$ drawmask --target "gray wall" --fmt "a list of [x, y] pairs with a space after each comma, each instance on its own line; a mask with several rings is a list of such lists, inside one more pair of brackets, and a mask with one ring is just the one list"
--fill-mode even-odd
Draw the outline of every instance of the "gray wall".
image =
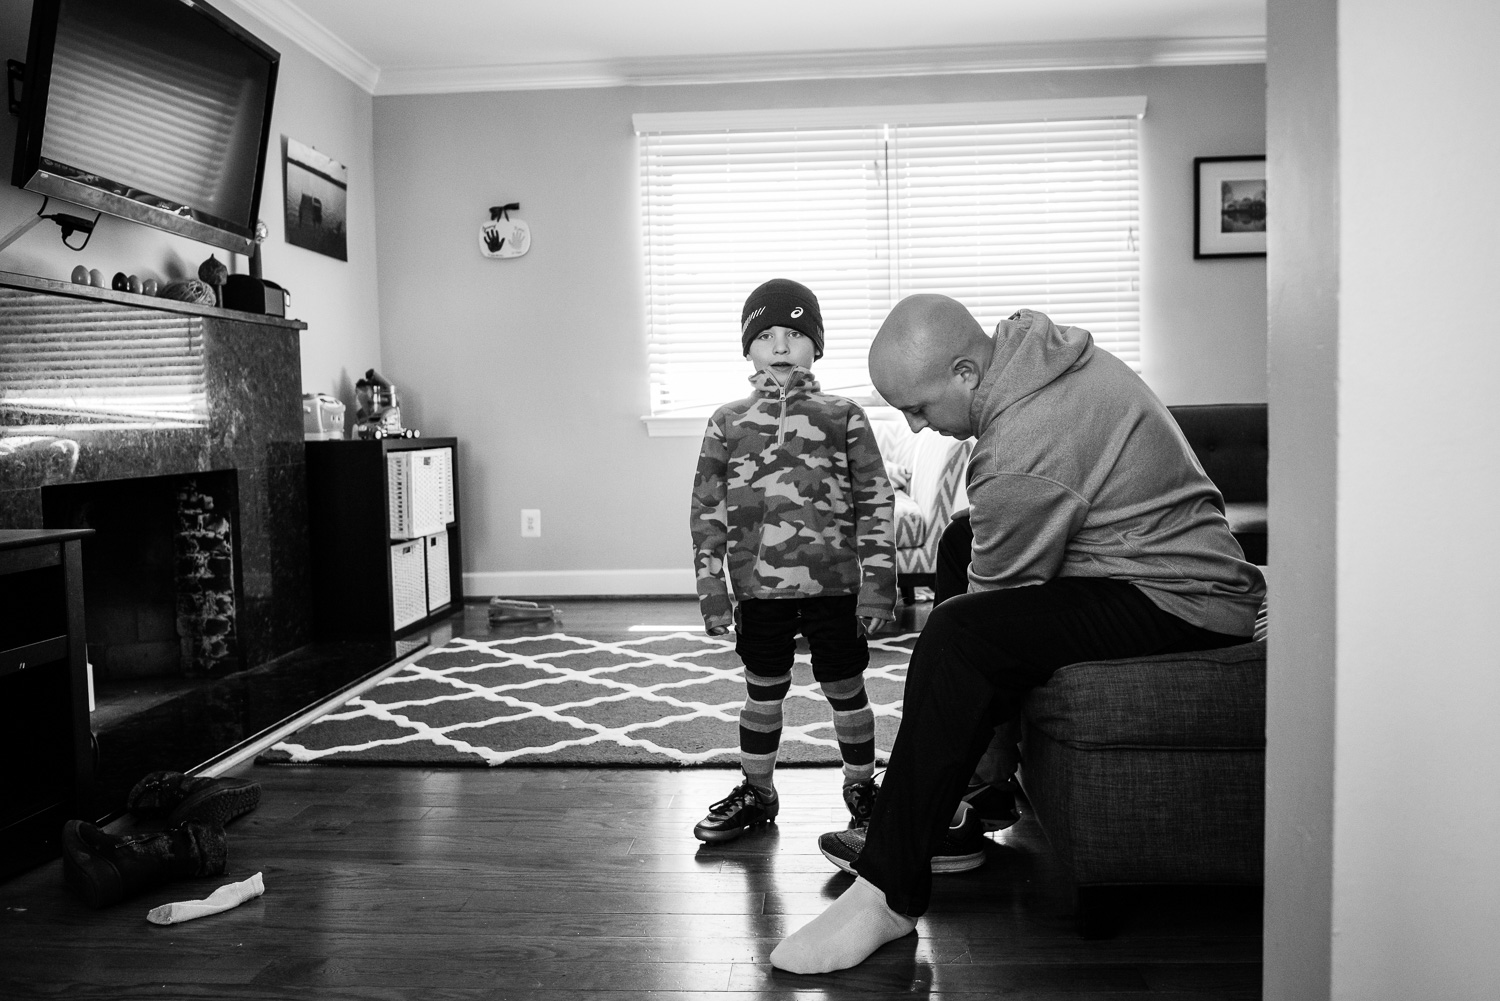
[[[349, 379], [380, 363], [379, 320], [377, 316], [371, 96], [278, 33], [249, 18], [235, 18], [282, 54], [260, 212], [271, 232], [263, 248], [264, 275], [291, 290], [290, 314], [311, 324], [302, 337], [302, 381], [305, 391], [344, 392], [353, 406]], [[198, 265], [212, 253], [227, 262], [224, 251], [106, 215], [82, 254], [62, 247], [57, 226], [46, 222], [0, 254], [0, 269], [66, 281], [77, 263], [102, 270], [107, 278], [119, 270], [160, 279], [196, 275]], [[348, 263], [341, 262], [283, 242], [280, 136], [284, 133], [313, 146], [349, 167]], [[42, 197], [9, 185], [17, 119], [7, 116], [0, 125], [0, 232], [8, 231], [38, 210]], [[0, 56], [25, 61], [31, 11], [31, 0], [0, 0]], [[67, 209], [54, 199], [48, 211]], [[93, 212], [75, 208], [71, 212], [92, 217]], [[245, 259], [239, 257], [237, 270], [246, 271]]]
[[[1264, 151], [1264, 80], [1261, 66], [1229, 67], [389, 97], [375, 98], [381, 322], [386, 374], [404, 390], [409, 417], [427, 433], [461, 437], [466, 566], [471, 594], [658, 591], [688, 584], [687, 501], [698, 441], [686, 438], [649, 438], [639, 419], [648, 409], [637, 152], [632, 112], [1147, 94], [1150, 102], [1143, 126], [1143, 353], [1146, 378], [1169, 403], [1265, 400], [1265, 262], [1192, 260], [1192, 157]], [[521, 260], [489, 261], [478, 255], [477, 232], [488, 206], [518, 200], [533, 231], [533, 251]], [[521, 508], [543, 510], [543, 537], [519, 538]], [[735, 337], [735, 317], [725, 317], [724, 336]]]

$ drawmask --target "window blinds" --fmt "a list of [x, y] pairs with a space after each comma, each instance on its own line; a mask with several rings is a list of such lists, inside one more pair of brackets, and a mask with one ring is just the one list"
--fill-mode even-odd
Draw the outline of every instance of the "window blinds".
[[746, 294], [768, 277], [790, 277], [813, 288], [823, 308], [828, 351], [814, 369], [825, 390], [858, 397], [871, 392], [865, 361], [870, 341], [889, 308], [904, 295], [937, 290], [963, 301], [987, 327], [1022, 306], [1041, 309], [1061, 322], [1086, 326], [1105, 347], [1139, 367], [1138, 122], [1142, 99], [1113, 99], [1098, 117], [1066, 117], [1047, 101], [1048, 119], [1017, 121], [1014, 107], [965, 106], [970, 121], [954, 121], [953, 107], [937, 106], [927, 123], [920, 108], [889, 109], [891, 121], [871, 120], [872, 109], [828, 109], [824, 117], [837, 121], [843, 111], [863, 120], [847, 126], [807, 118], [787, 130], [765, 128], [766, 113], [752, 113], [750, 127], [704, 127], [699, 116], [678, 130], [663, 116], [640, 116], [648, 346], [652, 412], [659, 415], [742, 397], [749, 390], [738, 338], [738, 314]]

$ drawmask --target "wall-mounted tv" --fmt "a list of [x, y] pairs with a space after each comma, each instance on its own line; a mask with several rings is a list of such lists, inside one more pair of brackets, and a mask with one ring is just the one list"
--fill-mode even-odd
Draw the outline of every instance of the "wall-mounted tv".
[[280, 55], [207, 4], [185, 0], [35, 0], [23, 86], [23, 108], [14, 161], [13, 184], [236, 252], [252, 250]]

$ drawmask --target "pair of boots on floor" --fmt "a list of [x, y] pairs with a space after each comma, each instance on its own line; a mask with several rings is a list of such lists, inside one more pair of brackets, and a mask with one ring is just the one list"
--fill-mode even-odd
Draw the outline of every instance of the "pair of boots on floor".
[[180, 772], [158, 771], [141, 778], [127, 797], [127, 810], [140, 820], [164, 820], [164, 830], [143, 834], [113, 835], [86, 821], [68, 820], [63, 829], [63, 868], [66, 884], [91, 906], [100, 909], [175, 879], [222, 875], [227, 869], [227, 841], [223, 825], [257, 807], [262, 792], [258, 782], [243, 779], [191, 777]]

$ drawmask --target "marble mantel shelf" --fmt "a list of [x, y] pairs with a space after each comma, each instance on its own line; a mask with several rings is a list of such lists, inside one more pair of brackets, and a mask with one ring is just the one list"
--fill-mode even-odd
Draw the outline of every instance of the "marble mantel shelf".
[[272, 316], [197, 304], [127, 292], [123, 292], [9, 272], [0, 271], [0, 287], [63, 295], [76, 298], [97, 300], [192, 315], [225, 319], [300, 330], [308, 329], [308, 325], [301, 320]]

